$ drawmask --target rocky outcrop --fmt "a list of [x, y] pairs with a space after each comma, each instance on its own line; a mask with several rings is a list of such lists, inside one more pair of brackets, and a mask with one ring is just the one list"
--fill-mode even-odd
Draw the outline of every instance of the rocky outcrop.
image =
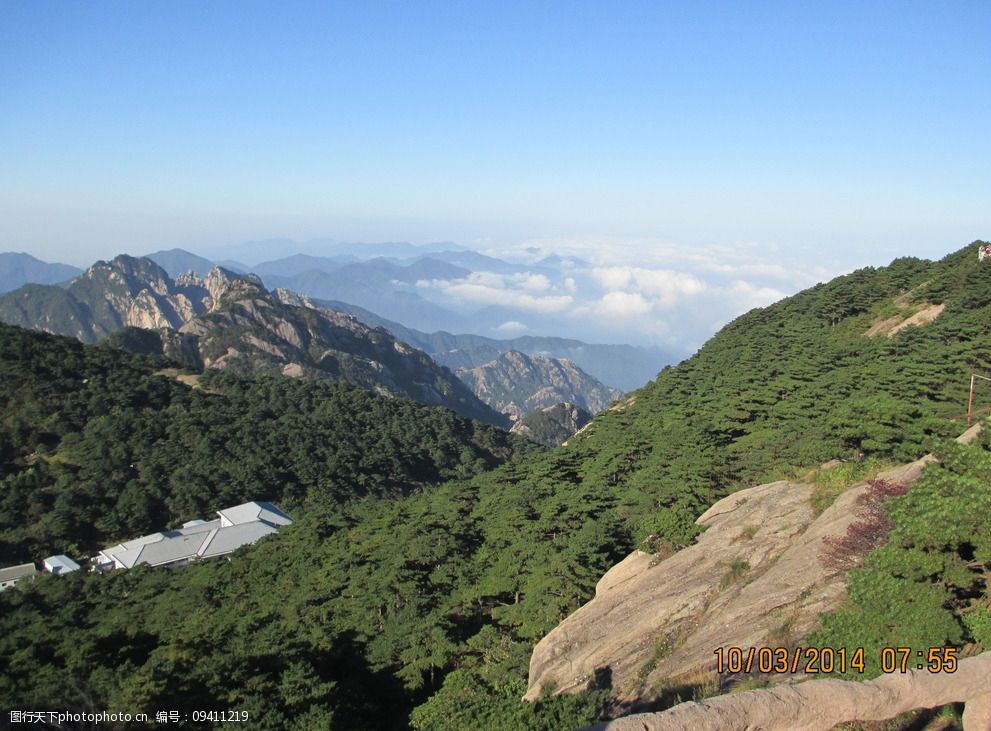
[[130, 326], [109, 335], [103, 342], [107, 345], [136, 354], [163, 356], [192, 370], [201, 370], [203, 365], [195, 337], [190, 336], [169, 328], [153, 329], [146, 329]]
[[504, 425], [504, 419], [477, 399], [450, 371], [440, 368], [425, 354], [397, 341], [384, 330], [367, 328], [350, 315], [314, 307], [308, 299], [284, 290], [269, 294], [255, 277], [243, 277], [214, 269], [207, 277], [203, 285], [215, 303], [210, 310], [183, 325], [181, 333], [195, 337], [204, 366], [241, 372], [266, 373], [294, 377], [343, 380], [370, 388], [384, 395], [403, 396], [428, 404], [448, 407], [466, 416], [497, 425]]
[[878, 318], [864, 334], [867, 337], [876, 337], [884, 334], [890, 338], [910, 327], [926, 325], [936, 320], [946, 309], [946, 303], [933, 304], [924, 302], [915, 304], [911, 302], [913, 294], [920, 288], [916, 288], [893, 299], [892, 304], [902, 312], [886, 318]]
[[152, 261], [121, 255], [110, 261], [99, 261], [64, 287], [37, 285], [23, 288], [0, 298], [0, 319], [7, 323], [75, 337], [85, 342], [93, 343], [126, 327], [153, 329], [169, 328], [177, 329], [194, 317], [212, 307], [213, 300], [201, 281], [173, 282], [166, 272]]
[[734, 731], [748, 729], [767, 731], [828, 731], [842, 723], [858, 721], [884, 721], [915, 709], [937, 707], [953, 703], [964, 703], [963, 731], [989, 731], [991, 727], [991, 651], [978, 656], [961, 660], [955, 674], [932, 674], [926, 671], [911, 671], [905, 674], [888, 675], [868, 682], [816, 680], [794, 685], [720, 696], [699, 702], [684, 703], [661, 713], [636, 714], [591, 727], [588, 731]]
[[263, 297], [268, 295], [260, 279], [256, 276], [251, 274], [240, 275], [215, 265], [204, 279], [199, 282], [193, 275], [187, 275], [187, 281], [194, 287], [198, 284], [209, 293], [211, 300], [209, 311], [214, 311], [222, 306], [225, 301], [238, 301], [253, 297]]
[[[841, 494], [832, 506], [816, 517], [809, 502], [814, 488], [807, 484], [776, 482], [736, 492], [715, 504], [696, 521], [705, 529], [695, 544], [665, 558], [636, 551], [602, 576], [593, 599], [561, 623], [537, 644], [531, 659], [527, 700], [535, 700], [543, 691], [574, 692], [598, 685], [603, 677], [610, 678], [612, 695], [619, 701], [648, 701], [714, 664], [714, 648], [780, 646], [796, 641], [817, 626], [819, 615], [838, 606], [845, 594], [846, 575], [822, 563], [823, 537], [841, 535], [857, 517], [855, 507], [867, 484], [860, 484]], [[912, 482], [932, 456], [881, 476], [905, 484]]]
[[606, 386], [583, 371], [571, 361], [538, 355], [527, 355], [518, 351], [507, 351], [484, 365], [469, 369], [457, 369], [457, 374], [482, 401], [516, 421], [532, 411], [565, 402], [574, 404], [593, 414], [598, 413], [623, 394], [617, 390]]
[[561, 445], [592, 420], [592, 416], [586, 410], [575, 404], [561, 403], [553, 406], [536, 409], [514, 423], [510, 431], [551, 447]]

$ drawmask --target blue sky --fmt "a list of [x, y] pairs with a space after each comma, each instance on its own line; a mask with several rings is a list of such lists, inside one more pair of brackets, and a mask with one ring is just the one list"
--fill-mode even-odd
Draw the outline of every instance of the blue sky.
[[991, 233], [991, 50], [991, 4], [986, 2], [570, 3], [20, 2], [9, 0], [0, 6], [0, 248], [80, 264], [121, 251], [139, 252], [174, 246], [195, 249], [279, 236], [301, 239], [452, 241], [481, 248], [522, 246], [534, 241], [581, 249], [610, 248], [633, 260], [648, 250], [714, 251], [730, 247], [753, 252], [755, 260], [819, 257], [833, 270], [886, 262], [899, 253], [938, 256]]

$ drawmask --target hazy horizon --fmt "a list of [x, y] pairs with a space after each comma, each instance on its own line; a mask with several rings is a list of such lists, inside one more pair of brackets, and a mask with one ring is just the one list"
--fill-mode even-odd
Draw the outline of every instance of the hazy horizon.
[[[476, 251], [512, 264], [507, 268], [497, 263], [469, 266], [470, 273], [453, 277], [426, 278], [399, 288], [443, 309], [434, 316], [379, 308], [377, 300], [356, 299], [337, 289], [308, 292], [305, 276], [296, 287], [283, 278], [270, 286], [287, 286], [318, 297], [354, 303], [409, 327], [427, 331], [444, 330], [507, 338], [523, 335], [548, 335], [602, 343], [625, 343], [663, 348], [671, 357], [682, 358], [692, 353], [729, 321], [753, 308], [764, 306], [864, 265], [882, 265], [913, 252], [866, 252], [878, 259], [852, 265], [833, 257], [818, 257], [807, 248], [763, 250], [753, 246], [727, 247], [710, 251], [659, 245], [632, 247], [604, 239], [594, 243], [559, 240], [531, 241], [529, 246], [494, 246], [471, 249], [453, 241], [414, 245], [407, 242], [348, 243], [323, 239], [296, 241], [282, 238], [198, 249], [175, 247], [217, 262], [236, 262], [253, 272], [259, 263], [277, 261], [298, 252], [315, 256], [348, 253], [365, 260], [382, 256], [402, 261], [447, 250]], [[107, 252], [99, 258], [108, 260], [121, 253], [137, 256], [155, 253], [145, 249]], [[938, 258], [970, 242], [935, 252], [930, 258]], [[544, 258], [563, 255], [566, 261], [546, 263]], [[81, 263], [83, 269], [95, 260]]]
[[991, 106], [990, 55], [983, 33], [991, 26], [991, 7], [984, 3], [809, 6], [775, 2], [679, 6], [662, 3], [593, 4], [511, 3], [496, 6], [385, 3], [373, 5], [233, 2], [167, 4], [12, 2], [0, 7], [0, 153], [0, 247], [78, 263], [118, 250], [192, 249], [284, 236], [295, 239], [454, 241], [473, 248], [525, 245], [536, 240], [655, 242], [685, 249], [810, 247], [853, 266], [872, 262], [871, 249], [929, 256], [991, 234], [990, 140], [981, 122]]

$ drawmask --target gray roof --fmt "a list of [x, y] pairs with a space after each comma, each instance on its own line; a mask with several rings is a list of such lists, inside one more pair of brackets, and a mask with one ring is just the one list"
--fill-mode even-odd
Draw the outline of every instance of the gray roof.
[[164, 535], [162, 540], [144, 545], [135, 559], [135, 564], [146, 563], [153, 566], [170, 563], [190, 558], [196, 555], [198, 551], [210, 534], [210, 532], [187, 535], [182, 534], [174, 535]]
[[277, 531], [278, 527], [292, 523], [292, 519], [272, 504], [252, 502], [219, 511], [220, 518], [210, 521], [189, 521], [179, 529], [165, 531], [134, 539], [106, 549], [99, 553], [108, 561], [115, 561], [128, 569], [143, 563], [155, 566], [223, 555], [231, 552], [244, 545], [252, 544], [262, 537]]
[[156, 533], [140, 537], [103, 550], [101, 554], [110, 560], [115, 560], [127, 568], [143, 563], [158, 565], [165, 563], [171, 563], [195, 556], [200, 547], [211, 531], [220, 527], [220, 519], [207, 522], [202, 521], [198, 524], [192, 525], [185, 524], [183, 528]]
[[0, 569], [0, 582], [4, 582], [36, 574], [37, 570], [34, 563], [28, 563]]
[[292, 519], [286, 514], [273, 504], [266, 502], [249, 502], [237, 506], [218, 511], [217, 512], [221, 519], [234, 525], [256, 521], [263, 521], [275, 527], [292, 524]]
[[80, 565], [65, 555], [55, 555], [44, 559], [43, 564], [45, 568], [55, 574], [66, 573], [80, 569]]
[[277, 532], [277, 528], [260, 521], [219, 528], [201, 547], [198, 552], [201, 557], [209, 557], [221, 555], [232, 552], [243, 545], [252, 544], [264, 536]]

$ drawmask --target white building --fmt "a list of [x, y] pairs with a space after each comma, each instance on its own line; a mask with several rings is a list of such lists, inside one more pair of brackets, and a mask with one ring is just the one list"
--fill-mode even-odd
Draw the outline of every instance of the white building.
[[292, 523], [292, 519], [273, 504], [264, 502], [251, 502], [216, 512], [219, 518], [210, 521], [196, 520], [187, 522], [179, 529], [164, 531], [134, 539], [100, 551], [93, 561], [97, 568], [130, 568], [143, 564], [154, 566], [179, 566], [196, 560], [225, 555], [244, 545], [252, 544], [266, 535], [274, 533], [281, 527]]
[[43, 559], [43, 570], [48, 572], [54, 575], [58, 575], [80, 570], [80, 565], [71, 559], [64, 555], [56, 555]]

